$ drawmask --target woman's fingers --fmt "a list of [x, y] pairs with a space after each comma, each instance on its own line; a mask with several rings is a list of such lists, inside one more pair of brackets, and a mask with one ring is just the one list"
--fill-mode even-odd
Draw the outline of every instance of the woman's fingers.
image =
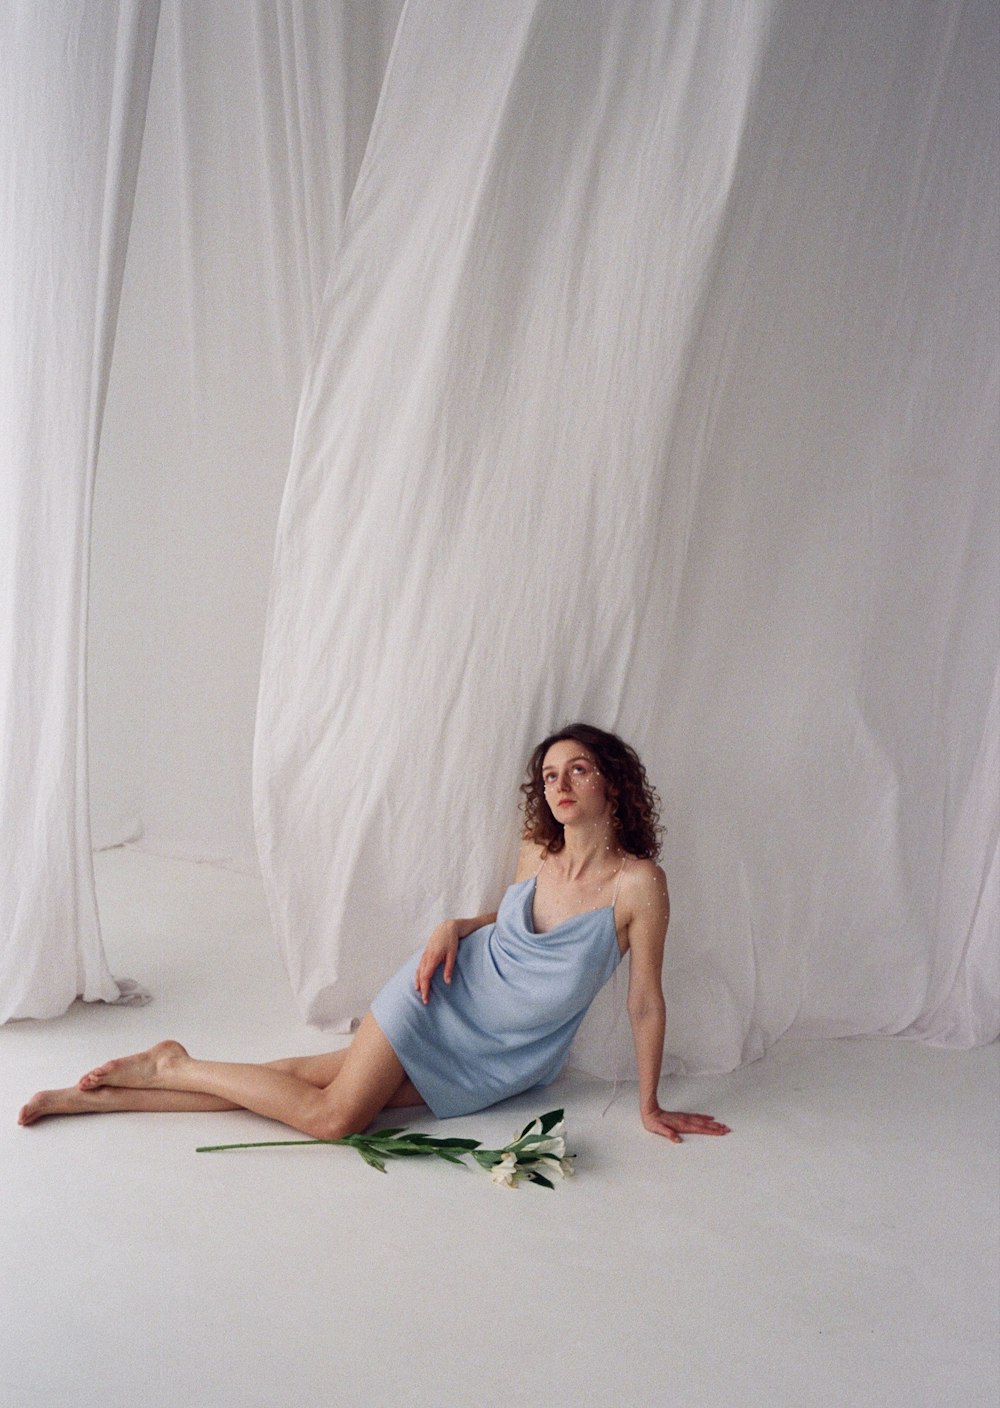
[[451, 920], [438, 925], [432, 934], [416, 968], [415, 986], [425, 1004], [429, 1001], [434, 974], [440, 966], [444, 964], [443, 977], [445, 982], [450, 984], [455, 966], [459, 942], [459, 937], [457, 921]]
[[675, 1127], [681, 1127], [689, 1132], [716, 1133], [729, 1132], [728, 1127], [708, 1115], [692, 1113], [678, 1113], [670, 1115], [672, 1119], [676, 1122]]
[[678, 1114], [671, 1115], [672, 1128], [686, 1133], [716, 1135], [730, 1133], [729, 1127], [717, 1121], [713, 1117], [699, 1114]]
[[436, 965], [428, 964], [426, 957], [423, 957], [417, 969], [415, 986], [424, 1004], [428, 1004], [431, 984], [434, 971]]
[[[425, 1004], [429, 1002], [433, 977], [442, 960], [441, 955], [431, 955], [425, 954], [421, 959], [416, 972], [415, 986]], [[446, 982], [450, 982], [454, 961], [453, 955], [446, 955], [444, 959], [444, 977]]]
[[450, 984], [456, 963], [458, 947], [457, 938], [445, 947], [442, 941], [433, 937], [422, 955], [417, 967], [415, 978], [415, 987], [425, 1004], [429, 1001], [434, 974], [443, 963], [443, 976], [445, 983]]
[[653, 1124], [654, 1132], [661, 1134], [672, 1142], [682, 1142], [682, 1134], [723, 1135], [730, 1133], [729, 1127], [710, 1116], [696, 1113], [661, 1111]]

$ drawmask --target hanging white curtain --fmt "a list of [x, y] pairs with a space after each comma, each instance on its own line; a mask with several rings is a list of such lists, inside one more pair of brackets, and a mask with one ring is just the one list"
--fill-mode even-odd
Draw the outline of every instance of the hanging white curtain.
[[402, 0], [210, 0], [163, 0], [97, 475], [88, 645], [93, 827], [97, 846], [131, 841], [152, 852], [256, 868], [251, 803], [251, 756], [261, 648], [278, 510], [288, 469], [294, 423], [325, 284], [379, 95]]
[[[102, 957], [90, 869], [82, 689], [90, 506], [98, 439], [102, 440], [93, 622], [99, 828], [104, 841], [142, 834], [149, 848], [246, 863], [249, 744], [270, 540], [304, 372], [306, 376], [275, 557], [256, 742], [255, 825], [273, 916], [296, 994], [312, 1021], [346, 1022], [441, 916], [495, 902], [514, 857], [519, 770], [534, 739], [574, 716], [619, 729], [639, 747], [663, 793], [674, 910], [666, 967], [670, 1065], [717, 1071], [759, 1054], [778, 1036], [892, 1032], [963, 1045], [998, 1033], [997, 680], [996, 24], [991, 0], [839, 6], [829, 0], [582, 5], [566, 0], [408, 0], [396, 31], [398, 4], [164, 0], [153, 98], [104, 426], [102, 414], [158, 5], [4, 1], [0, 14], [5, 77], [0, 96], [0, 444], [1, 1016], [53, 1015], [79, 994], [113, 1000], [119, 991]], [[575, 1059], [607, 1075], [631, 1069], [620, 977], [582, 1032]]]
[[0, 625], [0, 1019], [56, 1016], [75, 999], [120, 1001], [124, 989], [110, 974], [103, 954], [94, 894], [88, 813], [84, 662], [89, 528], [95, 468], [157, 20], [158, 1], [6, 0], [0, 10], [0, 44], [4, 73], [0, 95]]
[[[666, 965], [668, 1067], [719, 1071], [760, 1054], [782, 1034], [906, 1033], [963, 1045], [998, 1033], [995, 755], [997, 630], [995, 253], [996, 31], [988, 1], [846, 7], [820, 0], [748, 5], [408, 0], [327, 293], [282, 511], [262, 674], [256, 750], [256, 816], [261, 859], [279, 942], [303, 1011], [315, 1023], [346, 1023], [441, 917], [490, 907], [511, 875], [520, 769], [535, 739], [576, 716], [622, 731], [640, 750], [663, 795], [674, 909]], [[607, 1076], [632, 1069], [621, 990], [601, 998], [574, 1049], [578, 1063]]]

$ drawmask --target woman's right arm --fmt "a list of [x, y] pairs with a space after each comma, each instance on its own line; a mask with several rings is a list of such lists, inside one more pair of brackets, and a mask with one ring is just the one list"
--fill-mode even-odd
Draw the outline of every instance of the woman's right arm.
[[[438, 967], [444, 964], [444, 982], [450, 985], [460, 941], [479, 928], [495, 922], [497, 915], [493, 912], [468, 919], [453, 919], [442, 922], [433, 931], [416, 970], [415, 986], [425, 1005], [429, 1000], [432, 979]], [[515, 879], [516, 883], [536, 873], [544, 852], [537, 844], [524, 840], [521, 845]]]
[[432, 933], [416, 970], [415, 986], [425, 1004], [429, 1001], [432, 979], [438, 967], [444, 963], [444, 982], [450, 985], [458, 950], [459, 942], [477, 929], [494, 922], [497, 916], [495, 912], [471, 918], [447, 920], [436, 926]]

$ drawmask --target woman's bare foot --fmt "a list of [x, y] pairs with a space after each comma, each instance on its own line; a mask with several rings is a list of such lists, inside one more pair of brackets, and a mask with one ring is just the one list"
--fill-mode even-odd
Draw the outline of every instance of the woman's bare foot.
[[188, 1059], [188, 1054], [183, 1046], [175, 1041], [163, 1041], [143, 1052], [110, 1061], [96, 1068], [82, 1077], [78, 1084], [79, 1091], [84, 1092], [94, 1091], [103, 1086], [112, 1086], [139, 1089], [170, 1088], [169, 1071], [179, 1060]]
[[199, 1113], [232, 1110], [240, 1107], [217, 1097], [190, 1092], [113, 1087], [109, 1085], [90, 1091], [81, 1091], [79, 1087], [39, 1092], [21, 1110], [18, 1123], [26, 1127], [47, 1116], [127, 1112], [156, 1112]]
[[19, 1126], [28, 1126], [47, 1116], [104, 1112], [108, 1109], [108, 1102], [101, 1091], [84, 1092], [74, 1087], [66, 1089], [41, 1091], [35, 1094], [21, 1110], [18, 1117]]

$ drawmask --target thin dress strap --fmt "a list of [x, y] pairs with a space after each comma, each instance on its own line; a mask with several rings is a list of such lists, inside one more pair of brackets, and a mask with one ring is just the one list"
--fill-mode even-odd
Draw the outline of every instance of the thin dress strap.
[[535, 873], [536, 879], [548, 858], [548, 852], [546, 851], [543, 855], [542, 859]]
[[619, 871], [611, 904], [612, 910], [616, 904], [622, 877], [629, 858], [627, 854], [623, 860], [622, 866]]

